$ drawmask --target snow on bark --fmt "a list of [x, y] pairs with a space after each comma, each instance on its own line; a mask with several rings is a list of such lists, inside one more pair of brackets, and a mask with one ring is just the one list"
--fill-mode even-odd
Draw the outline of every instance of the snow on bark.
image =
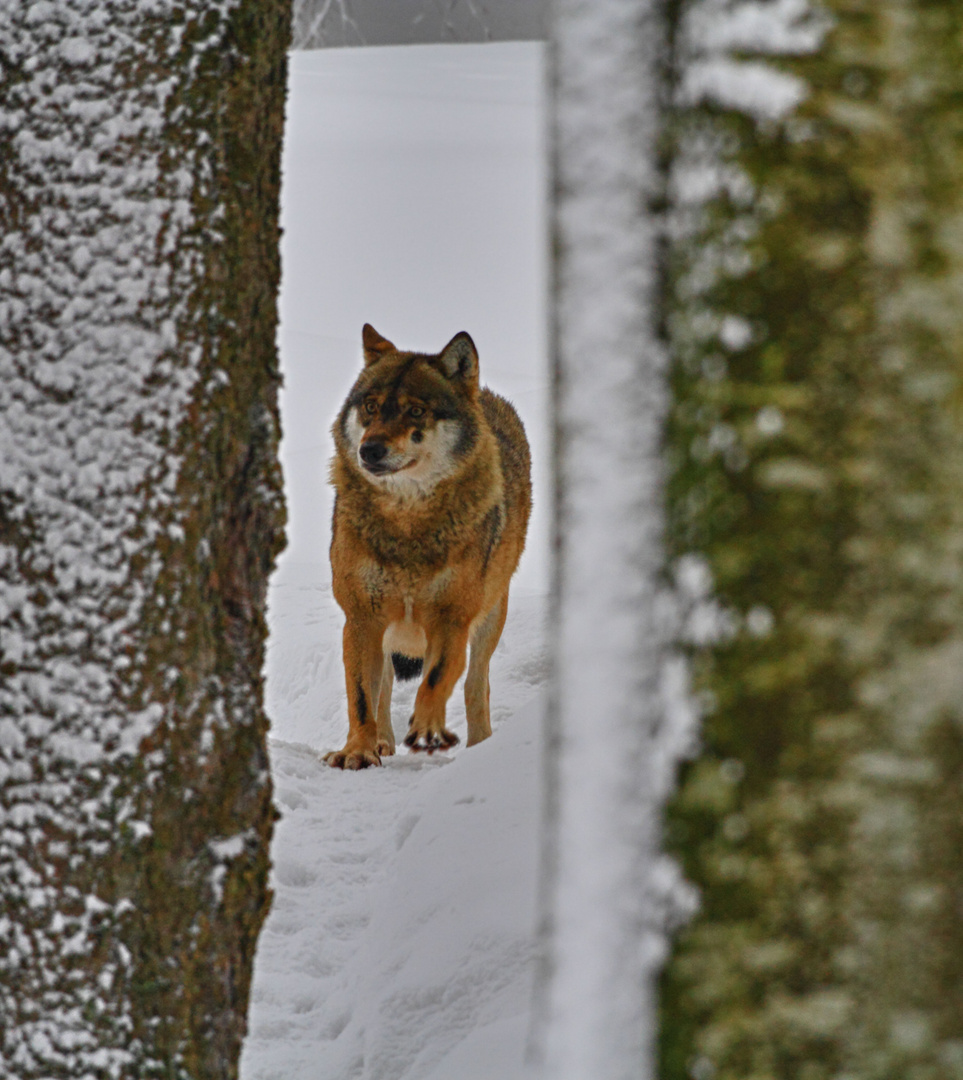
[[[190, 94], [203, 74], [226, 63], [243, 66], [232, 19], [242, 0], [216, 0], [194, 5], [167, 0], [0, 0], [0, 779], [0, 1073], [25, 1078], [40, 1076], [126, 1077], [159, 1068], [131, 1002], [133, 993], [150, 994], [123, 929], [143, 918], [131, 896], [144, 900], [141, 855], [155, 843], [140, 791], [158, 790], [168, 763], [158, 732], [175, 723], [172, 701], [183, 672], [177, 664], [158, 672], [157, 641], [187, 638], [170, 571], [189, 550], [192, 509], [183, 498], [183, 431], [230, 378], [211, 369], [210, 334], [218, 310], [198, 311], [198, 283], [224, 239], [225, 208], [217, 203], [211, 161], [223, 134], [216, 125], [176, 126], [200, 107]], [[208, 751], [230, 702], [230, 691], [208, 689]], [[154, 754], [138, 758], [146, 739], [154, 741]]]
[[667, 403], [664, 348], [657, 334], [657, 222], [651, 208], [660, 190], [656, 148], [663, 27], [659, 4], [618, 0], [564, 0], [555, 6], [552, 40], [555, 289], [553, 302], [556, 508], [552, 635], [553, 669], [550, 707], [542, 982], [535, 1039], [546, 1077], [603, 1080], [652, 1076], [655, 979], [664, 955], [667, 905], [680, 902], [676, 868], [660, 855], [661, 805], [671, 785], [675, 762], [691, 737], [689, 710], [666, 707], [666, 672], [678, 680], [679, 670], [668, 664], [669, 618], [662, 588], [663, 548], [661, 439]]
[[[141, 5], [102, 7], [98, 18], [92, 4], [12, 1], [0, 7], [0, 60], [3, 84], [4, 236], [0, 253], [0, 417], [2, 485], [3, 664], [8, 667], [0, 691], [4, 829], [0, 854], [5, 913], [0, 951], [4, 1062], [22, 1076], [89, 1057], [89, 1069], [120, 1076], [131, 1063], [124, 1015], [109, 1016], [110, 1037], [102, 1039], [106, 991], [125, 974], [126, 956], [103, 956], [95, 982], [50, 988], [43, 977], [43, 961], [64, 952], [86, 959], [97, 949], [97, 930], [118, 913], [93, 890], [61, 889], [56, 879], [63, 853], [97, 858], [117, 829], [110, 762], [135, 748], [161, 717], [150, 701], [133, 710], [122, 666], [133, 664], [142, 605], [161, 564], [156, 551], [161, 531], [177, 529], [166, 513], [180, 464], [169, 448], [198, 376], [197, 358], [175, 354], [177, 318], [184, 315], [186, 277], [154, 257], [157, 245], [190, 225], [190, 171], [160, 186], [164, 102], [172, 84], [163, 68], [134, 82], [123, 72], [144, 64], [152, 52], [140, 36], [147, 14]], [[170, 4], [156, 3], [153, 17], [167, 15]], [[129, 573], [138, 556], [142, 571]]]

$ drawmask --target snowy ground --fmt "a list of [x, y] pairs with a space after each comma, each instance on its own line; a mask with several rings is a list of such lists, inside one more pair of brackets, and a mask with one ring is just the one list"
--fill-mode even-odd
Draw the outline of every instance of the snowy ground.
[[[345, 728], [339, 648], [341, 616], [327, 588], [292, 580], [275, 588], [271, 706], [289, 738], [271, 741], [277, 804], [281, 812], [273, 851], [275, 900], [258, 949], [249, 1037], [241, 1073], [246, 1080], [348, 1080], [454, 1080], [521, 1077], [531, 991], [540, 783], [540, 713], [546, 661], [542, 646], [542, 597], [515, 597], [504, 640], [492, 663], [494, 737], [478, 747], [433, 756], [404, 754], [386, 760], [383, 769], [343, 774], [320, 764], [316, 748], [340, 746]], [[395, 692], [401, 731], [413, 705], [413, 683]], [[465, 739], [464, 706], [456, 697], [450, 711], [453, 729]]]
[[[267, 697], [274, 728], [271, 749], [280, 819], [273, 849], [275, 900], [257, 952], [243, 1080], [521, 1080], [530, 1011], [541, 769], [541, 713], [546, 672], [543, 630], [547, 581], [546, 388], [543, 329], [544, 261], [541, 47], [534, 44], [328, 51], [293, 55], [284, 181], [284, 270], [281, 344], [285, 374], [283, 458], [291, 512], [290, 545], [271, 589]], [[460, 685], [450, 704], [451, 725], [464, 742], [447, 754], [395, 756], [382, 769], [343, 774], [319, 764], [319, 751], [340, 746], [347, 728], [340, 651], [341, 615], [331, 596], [326, 557], [331, 500], [323, 479], [330, 446], [327, 429], [357, 369], [364, 320], [403, 347], [437, 350], [459, 329], [469, 329], [479, 347], [483, 380], [515, 401], [529, 430], [535, 458], [536, 517], [513, 593], [506, 633], [492, 663], [492, 739], [467, 751]], [[416, 687], [395, 687], [396, 732], [402, 733]]]

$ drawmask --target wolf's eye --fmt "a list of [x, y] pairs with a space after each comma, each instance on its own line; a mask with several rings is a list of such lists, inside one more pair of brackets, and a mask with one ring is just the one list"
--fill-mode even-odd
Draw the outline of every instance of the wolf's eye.
[[377, 411], [377, 406], [375, 402], [370, 399], [364, 402], [363, 408], [366, 415], [371, 416]]
[[419, 418], [424, 415], [425, 411], [423, 407], [415, 406], [409, 409], [409, 415], [413, 418]]

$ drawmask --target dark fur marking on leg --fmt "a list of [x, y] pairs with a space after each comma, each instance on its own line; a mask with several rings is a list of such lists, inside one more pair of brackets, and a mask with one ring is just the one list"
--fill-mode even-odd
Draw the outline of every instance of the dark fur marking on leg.
[[392, 665], [396, 676], [399, 680], [406, 681], [417, 677], [421, 674], [423, 667], [423, 662], [422, 658], [413, 658], [396, 652], [391, 654]]
[[495, 505], [490, 510], [483, 521], [483, 528], [487, 534], [483, 562], [483, 573], [486, 571], [493, 552], [501, 536], [502, 530], [502, 513], [500, 505]]
[[444, 654], [439, 661], [429, 673], [427, 679], [427, 683], [430, 688], [434, 689], [440, 680], [444, 669], [445, 659]]
[[366, 724], [368, 717], [368, 709], [366, 697], [362, 681], [359, 679], [357, 685], [357, 694], [356, 701], [359, 724], [363, 725]]

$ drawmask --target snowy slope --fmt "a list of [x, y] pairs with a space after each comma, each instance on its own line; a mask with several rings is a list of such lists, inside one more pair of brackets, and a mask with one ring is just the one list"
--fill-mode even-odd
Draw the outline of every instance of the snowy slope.
[[[283, 194], [284, 227], [281, 348], [285, 375], [283, 460], [290, 508], [290, 545], [270, 590], [267, 694], [278, 821], [273, 850], [275, 903], [259, 942], [241, 1080], [521, 1080], [530, 1010], [541, 771], [541, 718], [546, 670], [543, 626], [547, 583], [546, 387], [544, 356], [544, 160], [540, 141], [542, 50], [536, 43], [332, 51], [293, 55]], [[331, 421], [360, 364], [360, 327], [366, 319], [403, 347], [437, 350], [459, 329], [468, 329], [479, 346], [483, 381], [515, 400], [534, 446], [536, 512], [526, 554], [512, 594], [508, 623], [491, 668], [493, 738], [467, 751], [462, 686], [457, 687], [448, 714], [463, 743], [444, 755], [398, 754], [379, 769], [343, 774], [320, 764], [319, 752], [341, 746], [347, 727], [340, 645], [342, 616], [331, 596], [327, 560], [330, 493], [325, 484]], [[394, 717], [399, 736], [412, 709], [415, 685], [396, 685]]]

